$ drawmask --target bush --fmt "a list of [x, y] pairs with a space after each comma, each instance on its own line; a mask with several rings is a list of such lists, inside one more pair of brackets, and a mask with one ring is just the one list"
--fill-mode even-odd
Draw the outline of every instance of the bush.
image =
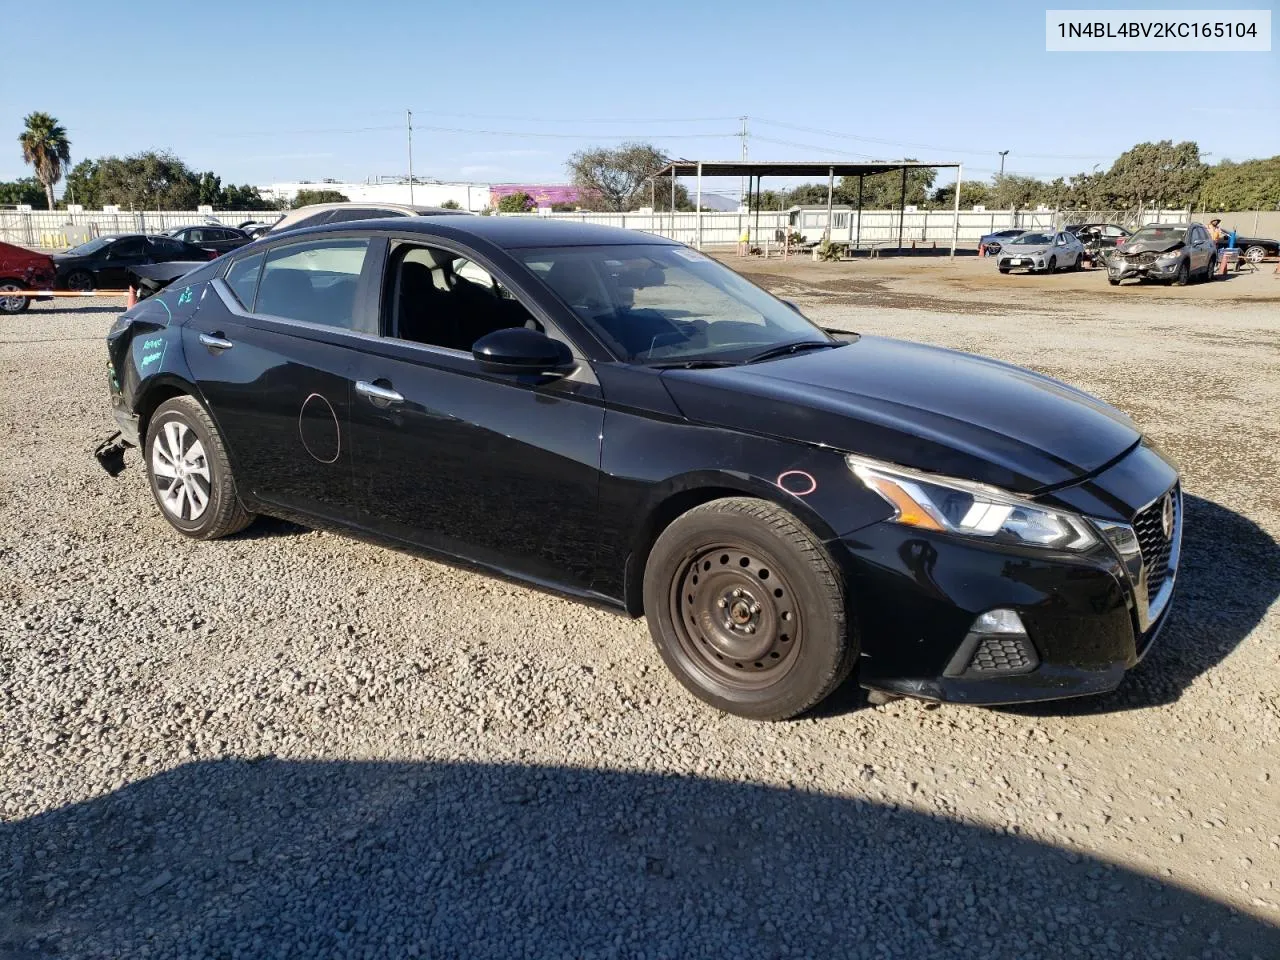
[[526, 192], [515, 192], [499, 198], [498, 211], [504, 213], [524, 213], [535, 207], [535, 200]]
[[445, 201], [440, 205], [441, 209], [457, 210], [461, 210], [460, 204], [454, 200], [450, 199]]

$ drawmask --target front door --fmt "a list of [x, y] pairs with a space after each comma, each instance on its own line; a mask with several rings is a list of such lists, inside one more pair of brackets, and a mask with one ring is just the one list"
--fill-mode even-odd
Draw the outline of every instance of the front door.
[[384, 534], [509, 572], [580, 590], [589, 589], [594, 568], [601, 433], [604, 418], [599, 387], [585, 359], [571, 376], [542, 385], [481, 372], [469, 350], [471, 341], [496, 328], [525, 325], [549, 330], [487, 267], [462, 252], [401, 242], [389, 253], [384, 284], [383, 330], [401, 336], [384, 336], [361, 355], [351, 412], [356, 498], [366, 516], [366, 524]]
[[110, 244], [106, 251], [106, 256], [102, 266], [97, 272], [97, 286], [102, 289], [122, 289], [132, 283], [128, 268], [146, 263], [150, 260], [145, 239], [141, 237], [131, 236], [122, 238]]

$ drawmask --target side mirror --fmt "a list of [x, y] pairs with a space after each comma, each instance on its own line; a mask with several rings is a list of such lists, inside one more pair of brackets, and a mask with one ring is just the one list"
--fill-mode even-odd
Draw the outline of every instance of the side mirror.
[[567, 345], [540, 332], [524, 327], [514, 327], [491, 332], [474, 343], [472, 353], [481, 370], [491, 373], [511, 375], [531, 375], [564, 376], [572, 370], [575, 361]]
[[780, 298], [782, 302], [794, 311], [799, 314], [803, 315], [802, 312], [796, 303], [788, 299], [784, 299]]

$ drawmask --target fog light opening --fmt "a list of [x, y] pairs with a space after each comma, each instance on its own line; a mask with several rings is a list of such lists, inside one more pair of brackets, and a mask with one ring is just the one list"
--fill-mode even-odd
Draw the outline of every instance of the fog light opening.
[[1005, 634], [1026, 635], [1026, 629], [1017, 612], [1011, 609], [996, 609], [985, 612], [977, 617], [970, 628], [971, 632], [979, 634]]

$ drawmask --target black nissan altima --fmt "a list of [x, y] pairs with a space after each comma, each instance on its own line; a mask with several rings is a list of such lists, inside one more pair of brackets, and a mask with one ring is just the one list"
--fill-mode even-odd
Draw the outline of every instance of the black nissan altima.
[[850, 675], [871, 691], [983, 705], [1107, 692], [1143, 657], [1169, 614], [1182, 534], [1179, 473], [1123, 413], [1068, 385], [1001, 362], [915, 343], [828, 331], [703, 253], [654, 236], [578, 223], [447, 216], [342, 223], [265, 238], [201, 267], [119, 316], [108, 336], [110, 397], [122, 436], [98, 450], [105, 467], [118, 474], [125, 446], [138, 446], [159, 512], [183, 535], [206, 539], [235, 534], [261, 513], [351, 532], [647, 618], [658, 652], [685, 687], [715, 707], [751, 718], [784, 719], [816, 705]]

